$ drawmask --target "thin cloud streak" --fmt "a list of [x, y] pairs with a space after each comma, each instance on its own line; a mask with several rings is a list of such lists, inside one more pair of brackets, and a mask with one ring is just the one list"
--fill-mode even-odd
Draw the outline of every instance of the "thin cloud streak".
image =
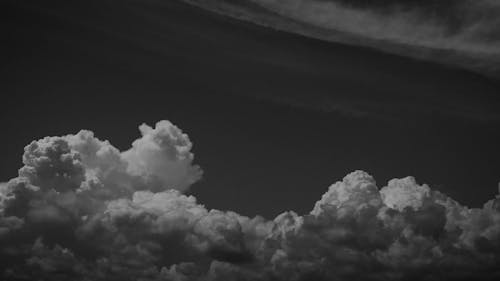
[[330, 41], [371, 47], [388, 52], [462, 67], [493, 76], [499, 76], [500, 54], [500, 40], [498, 34], [500, 3], [492, 0], [476, 1], [463, 0], [447, 1], [437, 5], [435, 0], [417, 4], [413, 1], [384, 1], [380, 3], [376, 1], [304, 0], [268, 0], [214, 1], [183, 0], [187, 2], [220, 13], [258, 24], [307, 36]]

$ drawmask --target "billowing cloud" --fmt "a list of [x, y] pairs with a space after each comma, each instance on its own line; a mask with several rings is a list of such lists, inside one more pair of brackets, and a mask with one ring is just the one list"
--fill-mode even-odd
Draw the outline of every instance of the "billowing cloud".
[[124, 152], [122, 156], [128, 164], [127, 171], [132, 174], [144, 177], [151, 177], [160, 180], [163, 186], [172, 187], [181, 191], [185, 189], [201, 178], [202, 173], [198, 166], [191, 166], [194, 156], [191, 152], [192, 144], [187, 135], [174, 125], [169, 122], [164, 120], [157, 123], [155, 129], [143, 123], [139, 128], [143, 137], [134, 141], [130, 150]]
[[297, 0], [261, 0], [213, 1], [185, 0], [187, 2], [221, 13], [259, 24], [308, 36], [326, 40], [373, 47], [389, 52], [451, 64], [457, 65], [492, 75], [499, 76], [500, 48], [499, 26], [500, 22], [500, 2], [496, 0]]
[[135, 141], [129, 151], [121, 152], [106, 141], [98, 140], [89, 130], [61, 137], [49, 137], [33, 142], [26, 147], [18, 177], [0, 185], [0, 267], [3, 280], [162, 280], [188, 281], [199, 280], [428, 280], [497, 280], [500, 273], [500, 194], [480, 208], [469, 208], [424, 184], [420, 185], [413, 177], [392, 180], [380, 189], [371, 175], [362, 171], [355, 171], [332, 185], [308, 214], [298, 214], [292, 211], [284, 212], [271, 221], [260, 217], [249, 218], [230, 211], [210, 210], [198, 202], [194, 196], [181, 193], [201, 177], [201, 169], [193, 164], [192, 146], [187, 136], [169, 122], [161, 121], [153, 128], [146, 125], [141, 126], [142, 137]]

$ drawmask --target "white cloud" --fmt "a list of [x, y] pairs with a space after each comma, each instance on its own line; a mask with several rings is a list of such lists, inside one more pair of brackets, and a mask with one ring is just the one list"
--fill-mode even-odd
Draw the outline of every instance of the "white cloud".
[[300, 215], [292, 211], [286, 212], [269, 221], [261, 217], [249, 218], [230, 211], [210, 210], [197, 202], [195, 197], [180, 193], [202, 174], [198, 168], [192, 165], [191, 143], [180, 130], [168, 122], [159, 122], [154, 129], [145, 125], [141, 126], [142, 135], [126, 153], [121, 153], [108, 142], [97, 140], [89, 130], [73, 135], [45, 138], [26, 147], [19, 176], [0, 186], [0, 260], [4, 280], [182, 280], [399, 280], [411, 278], [424, 280], [469, 278], [495, 280], [500, 274], [500, 195], [486, 203], [483, 208], [468, 208], [425, 185], [419, 185], [413, 177], [392, 180], [379, 191], [373, 176], [357, 170], [330, 186], [309, 214]]
[[155, 129], [143, 123], [139, 128], [143, 137], [134, 141], [130, 150], [123, 152], [123, 158], [127, 161], [128, 165], [127, 171], [132, 174], [147, 178], [152, 177], [160, 180], [163, 185], [173, 189], [184, 190], [202, 177], [202, 170], [197, 166], [193, 166], [192, 163], [194, 156], [191, 152], [192, 144], [187, 135], [174, 125], [168, 121], [161, 121], [156, 124]]
[[408, 207], [412, 208], [416, 210], [420, 209], [424, 203], [424, 200], [430, 196], [430, 188], [426, 185], [419, 186], [413, 177], [408, 177], [403, 179], [394, 179], [390, 181], [387, 186], [380, 191], [384, 204], [391, 208], [401, 211]]

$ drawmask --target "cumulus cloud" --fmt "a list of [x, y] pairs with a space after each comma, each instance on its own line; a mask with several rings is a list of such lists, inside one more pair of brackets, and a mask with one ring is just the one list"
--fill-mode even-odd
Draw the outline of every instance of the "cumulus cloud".
[[210, 210], [198, 202], [194, 196], [182, 193], [201, 177], [201, 169], [193, 164], [192, 145], [187, 136], [169, 122], [161, 121], [153, 128], [146, 125], [140, 126], [142, 137], [134, 142], [131, 149], [121, 152], [106, 141], [99, 140], [89, 131], [82, 131], [75, 135], [43, 138], [26, 146], [19, 175], [0, 186], [0, 267], [3, 280], [173, 280], [177, 281], [240, 280], [461, 280], [468, 278], [495, 281], [500, 275], [500, 194], [480, 208], [468, 208], [411, 177], [391, 180], [380, 189], [372, 175], [362, 171], [353, 172], [331, 186], [308, 214], [298, 214], [292, 211], [285, 212], [270, 221], [258, 216], [251, 218], [230, 211]]
[[194, 156], [191, 152], [192, 144], [187, 135], [174, 125], [168, 121], [163, 120], [157, 123], [155, 129], [143, 123], [139, 128], [143, 137], [134, 141], [130, 150], [124, 152], [122, 156], [128, 164], [127, 172], [136, 175], [144, 177], [152, 177], [161, 181], [162, 185], [167, 186], [173, 186], [177, 189], [181, 190], [185, 189], [201, 178], [202, 173], [198, 166], [192, 166]]
[[258, 0], [212, 1], [184, 0], [187, 2], [242, 19], [307, 36], [338, 42], [374, 47], [385, 51], [457, 65], [492, 75], [498, 75], [500, 56], [499, 18], [500, 10], [500, 2], [495, 0], [354, 0]]

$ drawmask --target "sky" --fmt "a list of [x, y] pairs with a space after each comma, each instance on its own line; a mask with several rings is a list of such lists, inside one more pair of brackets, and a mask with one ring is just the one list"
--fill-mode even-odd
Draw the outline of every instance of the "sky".
[[[444, 23], [429, 21], [430, 29], [454, 26], [455, 11], [470, 1], [444, 1], [456, 9], [444, 9], [434, 1], [297, 1], [206, 1], [200, 9], [198, 1], [148, 0], [52, 1], [4, 1], [0, 10], [6, 51], [2, 59], [0, 81], [1, 102], [0, 215], [1, 268], [4, 280], [184, 280], [432, 280], [495, 279], [499, 274], [500, 233], [499, 196], [500, 170], [500, 83], [496, 75], [497, 40], [483, 30], [495, 29], [496, 1], [479, 1], [457, 25], [451, 46], [442, 47], [442, 40], [408, 42], [410, 32], [395, 33], [377, 14], [386, 13], [406, 27], [424, 32], [414, 17], [421, 21], [426, 13], [446, 15]], [[310, 22], [316, 10], [343, 9], [373, 16], [373, 30], [343, 19], [340, 26], [328, 21]], [[379, 43], [377, 29], [390, 39]], [[464, 28], [478, 23], [478, 29]]]
[[366, 46], [387, 52], [458, 66], [492, 76], [499, 77], [499, 25], [498, 14], [500, 10], [500, 3], [495, 0], [235, 0], [228, 1], [210, 0], [206, 1], [194, 0], [185, 1], [219, 13], [232, 16], [249, 22], [328, 41], [341, 42], [345, 44]]

